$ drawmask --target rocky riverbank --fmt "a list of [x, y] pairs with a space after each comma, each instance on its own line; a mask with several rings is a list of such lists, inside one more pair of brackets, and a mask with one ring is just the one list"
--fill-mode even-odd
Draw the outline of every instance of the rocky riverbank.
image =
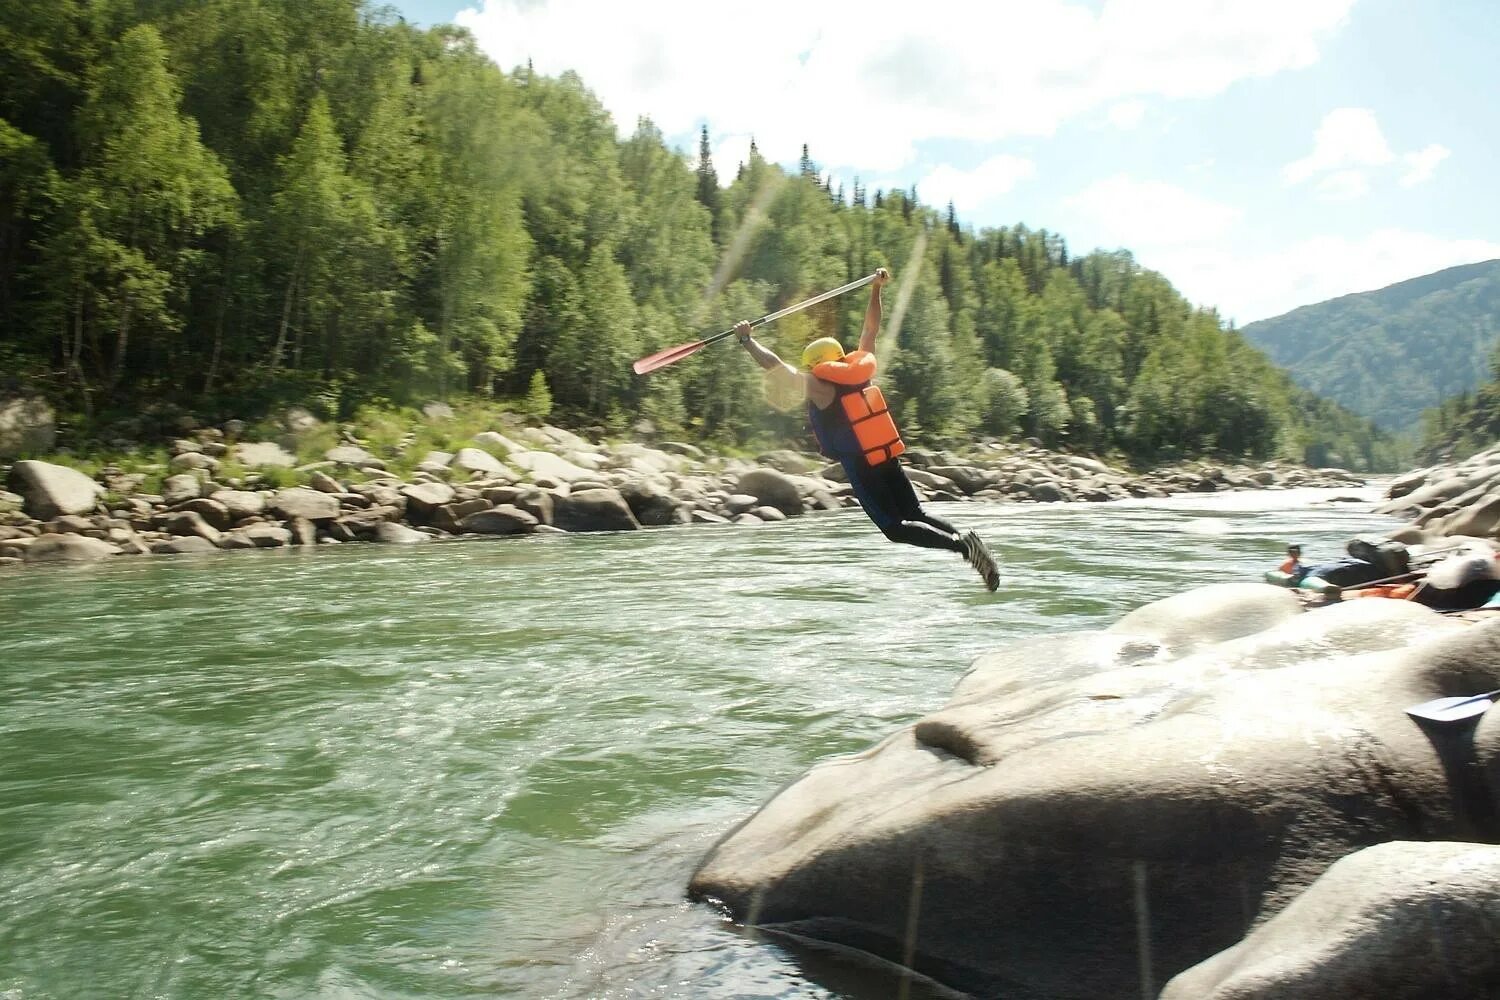
[[1404, 710], [1431, 699], [1500, 689], [1500, 617], [1469, 624], [1404, 600], [1357, 600], [1309, 611], [1286, 589], [1248, 582], [1204, 588], [1139, 608], [1104, 631], [1039, 636], [981, 655], [945, 704], [863, 752], [824, 761], [790, 784], [709, 851], [688, 891], [779, 940], [816, 942], [874, 955], [976, 997], [1039, 1000], [1135, 998], [1352, 998], [1494, 997], [1500, 968], [1489, 942], [1500, 905], [1500, 848], [1476, 846], [1500, 839], [1500, 712], [1456, 724], [1417, 724]]
[[[0, 503], [0, 566], [63, 561], [96, 561], [122, 555], [171, 554], [368, 541], [405, 545], [469, 535], [516, 535], [553, 531], [617, 531], [669, 525], [760, 524], [856, 504], [839, 467], [814, 454], [779, 449], [750, 459], [713, 456], [688, 443], [595, 442], [557, 427], [515, 424], [479, 432], [461, 448], [411, 455], [413, 434], [382, 452], [351, 434], [310, 462], [300, 462], [284, 441], [241, 441], [242, 427], [206, 428], [171, 442], [165, 465], [131, 472], [107, 464], [92, 475], [43, 460], [20, 461], [9, 469]], [[982, 442], [962, 453], [914, 448], [907, 453], [911, 478], [923, 500], [1001, 502], [1097, 501], [1224, 490], [1357, 485], [1362, 478], [1339, 469], [1312, 470], [1269, 463], [1254, 468], [1196, 463], [1139, 475], [1090, 459], [1012, 443]], [[394, 464], [412, 468], [402, 477], [389, 471]]]
[[1462, 461], [1417, 469], [1393, 480], [1386, 491], [1387, 500], [1377, 511], [1410, 520], [1412, 524], [1408, 535], [1418, 531], [1427, 536], [1473, 536], [1497, 538], [1500, 525], [1500, 446], [1495, 446]]

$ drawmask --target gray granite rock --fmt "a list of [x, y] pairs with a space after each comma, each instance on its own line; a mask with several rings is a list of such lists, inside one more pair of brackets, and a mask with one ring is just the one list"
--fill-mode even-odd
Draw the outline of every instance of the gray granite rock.
[[103, 491], [101, 487], [86, 475], [74, 469], [37, 460], [25, 460], [15, 463], [10, 473], [8, 488], [23, 499], [23, 509], [30, 516], [43, 521], [64, 514], [88, 513], [95, 508]]

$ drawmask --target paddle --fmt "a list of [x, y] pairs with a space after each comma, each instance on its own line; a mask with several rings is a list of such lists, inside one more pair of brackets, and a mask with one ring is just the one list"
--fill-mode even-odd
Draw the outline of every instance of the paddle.
[[1407, 714], [1415, 719], [1422, 719], [1438, 722], [1457, 722], [1483, 714], [1491, 705], [1494, 698], [1500, 694], [1500, 689], [1473, 696], [1440, 698], [1405, 709]]
[[[692, 355], [708, 345], [732, 335], [735, 330], [731, 329], [705, 339], [672, 347], [640, 359], [633, 363], [634, 374], [642, 375], [674, 363]], [[874, 281], [876, 276], [872, 274], [865, 277], [823, 293], [804, 301], [751, 321], [750, 326], [755, 328], [800, 311], [832, 298], [857, 289]]]

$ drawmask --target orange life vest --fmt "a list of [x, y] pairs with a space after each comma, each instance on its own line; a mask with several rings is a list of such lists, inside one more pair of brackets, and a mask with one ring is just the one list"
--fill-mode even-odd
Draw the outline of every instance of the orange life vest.
[[900, 456], [905, 449], [881, 390], [870, 382], [876, 372], [876, 359], [871, 352], [853, 351], [842, 360], [821, 363], [813, 367], [812, 373], [815, 377], [835, 384], [838, 394], [835, 404], [849, 424], [864, 460], [872, 467]]

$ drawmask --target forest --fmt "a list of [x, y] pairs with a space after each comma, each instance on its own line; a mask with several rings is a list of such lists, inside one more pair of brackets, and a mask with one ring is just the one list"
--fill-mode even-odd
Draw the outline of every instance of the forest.
[[[64, 416], [64, 439], [154, 431], [185, 412], [205, 421], [254, 417], [295, 402], [334, 418], [436, 398], [491, 397], [570, 426], [628, 435], [646, 419], [657, 431], [728, 445], [799, 439], [804, 421], [766, 406], [757, 367], [727, 342], [644, 378], [632, 375], [630, 362], [889, 266], [881, 379], [909, 439], [939, 445], [979, 438], [1034, 438], [1046, 446], [1149, 464], [1194, 457], [1279, 459], [1365, 470], [1395, 469], [1401, 447], [1365, 420], [1302, 389], [1211, 309], [1197, 308], [1124, 249], [1071, 253], [1062, 235], [1024, 224], [974, 229], [949, 206], [924, 205], [918, 191], [835, 186], [814, 161], [815, 135], [795, 171], [768, 162], [752, 147], [747, 163], [713, 164], [708, 124], [695, 150], [674, 149], [648, 119], [623, 133], [580, 77], [496, 66], [461, 28], [416, 29], [388, 9], [350, 0], [7, 0], [0, 19], [0, 391], [43, 394]], [[768, 326], [763, 339], [789, 359], [813, 336], [855, 337], [866, 301], [860, 292]]]
[[1488, 366], [1489, 380], [1472, 391], [1462, 392], [1423, 412], [1421, 420], [1421, 436], [1415, 455], [1415, 460], [1425, 465], [1444, 464], [1462, 460], [1494, 446], [1500, 438], [1500, 343], [1491, 348]]

